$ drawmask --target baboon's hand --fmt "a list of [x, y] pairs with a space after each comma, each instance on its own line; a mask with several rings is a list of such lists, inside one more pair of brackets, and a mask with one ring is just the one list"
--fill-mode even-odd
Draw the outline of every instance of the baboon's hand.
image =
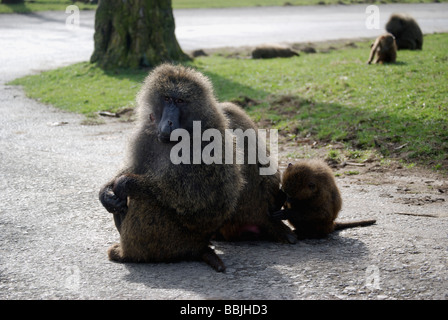
[[279, 220], [286, 220], [290, 218], [292, 216], [298, 215], [298, 213], [289, 209], [284, 209], [271, 213], [271, 217], [274, 219]]
[[109, 212], [115, 214], [126, 214], [127, 210], [127, 198], [121, 198], [114, 193], [112, 189], [112, 186], [108, 185], [107, 185], [100, 190], [99, 198], [102, 204], [106, 209]]
[[125, 201], [126, 201], [127, 197], [128, 197], [131, 190], [135, 185], [135, 180], [132, 176], [128, 175], [122, 175], [116, 179], [113, 188], [113, 192], [116, 196]]
[[278, 220], [283, 220], [287, 219], [285, 210], [278, 210], [280, 211], [273, 212], [270, 214], [273, 219]]
[[286, 194], [281, 188], [275, 196], [274, 202], [269, 211], [271, 212], [275, 212], [280, 210], [283, 206], [285, 203], [287, 199], [287, 195]]

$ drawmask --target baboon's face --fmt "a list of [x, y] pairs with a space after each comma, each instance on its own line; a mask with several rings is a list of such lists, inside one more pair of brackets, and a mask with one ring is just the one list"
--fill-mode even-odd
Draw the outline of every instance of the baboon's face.
[[147, 89], [149, 93], [146, 97], [148, 104], [151, 108], [151, 112], [150, 116], [151, 120], [157, 127], [158, 140], [164, 143], [170, 143], [170, 137], [172, 132], [177, 129], [185, 129], [191, 134], [193, 130], [193, 121], [208, 121], [211, 117], [209, 114], [211, 106], [214, 104], [212, 90], [208, 80], [199, 73], [187, 68], [170, 66], [162, 66], [155, 71], [151, 76], [149, 80]]
[[182, 97], [165, 95], [161, 98], [160, 105], [162, 106], [161, 111], [160, 120], [158, 124], [158, 137], [159, 141], [166, 143], [170, 142], [170, 135], [173, 130], [181, 128], [180, 121], [181, 123], [181, 117], [185, 110], [182, 110], [187, 107], [187, 103]]
[[176, 75], [168, 76], [162, 79], [163, 86], [158, 89], [155, 103], [154, 114], [157, 125], [159, 142], [170, 143], [170, 136], [172, 132], [177, 129], [184, 129], [192, 133], [193, 120], [200, 120], [202, 116], [196, 114], [197, 105], [202, 99], [202, 93], [195, 84], [193, 80], [182, 76], [176, 73]]

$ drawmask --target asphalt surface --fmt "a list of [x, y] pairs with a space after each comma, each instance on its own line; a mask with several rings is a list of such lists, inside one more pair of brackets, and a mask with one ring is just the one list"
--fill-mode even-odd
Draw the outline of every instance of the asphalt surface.
[[[117, 172], [124, 158], [124, 149], [134, 124], [113, 121], [97, 126], [84, 126], [82, 116], [61, 111], [26, 98], [20, 88], [7, 85], [7, 81], [22, 75], [88, 58], [92, 44], [89, 38], [89, 23], [73, 38], [66, 36], [71, 33], [60, 26], [60, 19], [43, 18], [36, 26], [34, 16], [11, 15], [0, 19], [0, 176], [0, 299], [320, 299], [448, 299], [447, 256], [448, 197], [444, 180], [432, 173], [399, 170], [356, 177], [337, 178], [344, 202], [340, 220], [375, 218], [379, 222], [375, 226], [346, 230], [333, 234], [327, 239], [302, 241], [293, 246], [266, 242], [214, 243], [216, 250], [227, 266], [227, 273], [217, 273], [204, 263], [190, 262], [151, 264], [119, 264], [108, 261], [106, 251], [111, 244], [120, 240], [111, 216], [100, 204], [97, 198], [99, 187]], [[22, 50], [28, 46], [42, 50]], [[29, 22], [28, 28], [21, 24], [25, 19]]]
[[[183, 50], [187, 52], [193, 50], [226, 47], [252, 46], [267, 43], [287, 43], [360, 38], [374, 38], [384, 31], [384, 25], [392, 12], [406, 12], [414, 16], [424, 33], [448, 32], [448, 3], [436, 3], [434, 4], [399, 4], [379, 5], [380, 29], [367, 29], [366, 20], [370, 14], [366, 14], [366, 5], [351, 5], [295, 7], [268, 7], [213, 9], [193, 9], [175, 10], [176, 36]], [[19, 76], [76, 62], [89, 60], [93, 51], [94, 11], [80, 11], [80, 27], [76, 29], [68, 29], [65, 24], [70, 15], [63, 12], [39, 12], [31, 14], [20, 14], [0, 15], [0, 72], [2, 79], [10, 80]]]
[[366, 27], [366, 21], [372, 12], [366, 13], [367, 4], [359, 5], [312, 6], [308, 7], [292, 6], [266, 8], [266, 7], [218, 9], [202, 9], [180, 10], [175, 11], [176, 35], [182, 48], [186, 50], [201, 48], [212, 48], [229, 46], [252, 46], [264, 43], [286, 43], [361, 38], [373, 38], [384, 32], [384, 26], [392, 13], [399, 12], [406, 12], [412, 15], [418, 22], [422, 29], [423, 33], [448, 32], [448, 3], [431, 5], [422, 4], [410, 5], [397, 4], [379, 5], [379, 29], [370, 29]]

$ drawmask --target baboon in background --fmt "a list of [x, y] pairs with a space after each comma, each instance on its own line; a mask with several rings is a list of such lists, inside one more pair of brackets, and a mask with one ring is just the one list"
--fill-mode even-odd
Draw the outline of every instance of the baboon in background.
[[395, 36], [397, 47], [399, 49], [421, 50], [423, 43], [423, 35], [421, 30], [418, 24], [411, 16], [403, 14], [392, 14], [387, 23], [385, 27], [387, 31]]
[[383, 63], [396, 62], [397, 48], [394, 36], [390, 33], [386, 33], [378, 37], [372, 46], [369, 58], [367, 63], [370, 64], [376, 55], [375, 63]]
[[[280, 210], [285, 200], [284, 194], [280, 191], [280, 173], [275, 162], [276, 173], [272, 175], [260, 175], [259, 169], [262, 165], [259, 161], [258, 156], [254, 164], [248, 164], [248, 157], [249, 147], [247, 142], [244, 148], [244, 156], [245, 160], [242, 169], [243, 178], [247, 181], [242, 191], [237, 207], [236, 212], [232, 217], [219, 231], [217, 238], [218, 240], [222, 238], [227, 241], [250, 240], [268, 240], [287, 243], [296, 243], [296, 237], [289, 227], [281, 221], [270, 218], [270, 213]], [[229, 129], [240, 129], [244, 132], [249, 129], [253, 129], [256, 134], [257, 143], [265, 145], [267, 143], [258, 134], [257, 127], [247, 114], [239, 107], [230, 103], [222, 103], [220, 105], [225, 115], [229, 120]]]
[[198, 50], [195, 50], [191, 52], [191, 56], [194, 58], [204, 56], [208, 56], [208, 55], [205, 51], [201, 49], [196, 49]]
[[342, 205], [342, 199], [334, 177], [333, 173], [327, 164], [321, 160], [313, 159], [311, 160], [304, 160], [294, 164], [289, 164], [282, 176], [282, 188], [287, 196], [284, 209], [273, 214], [272, 216], [279, 219], [287, 219], [295, 229], [294, 231], [299, 239], [314, 238], [323, 238], [335, 230], [360, 226], [367, 226], [375, 223], [375, 220], [369, 220], [349, 222], [335, 222]]
[[252, 52], [252, 58], [254, 59], [258, 59], [281, 58], [287, 58], [295, 56], [299, 56], [299, 53], [298, 53], [291, 49], [290, 48], [278, 45], [263, 45], [255, 48]]
[[[171, 131], [182, 127], [190, 133], [190, 147], [193, 143], [193, 121], [201, 121], [201, 134], [207, 129], [213, 128], [219, 131], [224, 139], [228, 121], [219, 107], [214, 95], [210, 81], [200, 73], [189, 68], [164, 64], [153, 70], [146, 79], [137, 97], [139, 121], [136, 133], [130, 146], [128, 165], [113, 179], [101, 188], [99, 198], [107, 210], [113, 213], [117, 228], [120, 232], [120, 244], [113, 245], [109, 250], [109, 258], [116, 261], [129, 262], [154, 262], [196, 259], [205, 261], [218, 271], [225, 271], [225, 266], [209, 245], [210, 238], [224, 222], [230, 219], [236, 208], [244, 182], [239, 165], [215, 164], [192, 164], [173, 164], [170, 157], [171, 149], [177, 142], [170, 142]], [[202, 141], [201, 152], [206, 144]]]

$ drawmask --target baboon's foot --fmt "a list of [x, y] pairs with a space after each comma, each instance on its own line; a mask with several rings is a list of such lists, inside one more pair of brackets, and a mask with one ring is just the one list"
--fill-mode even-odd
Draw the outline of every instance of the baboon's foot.
[[205, 262], [218, 272], [223, 272], [227, 269], [226, 268], [223, 262], [218, 256], [213, 249], [209, 248], [208, 247], [206, 251], [201, 257], [204, 262]]
[[108, 254], [109, 260], [117, 262], [125, 262], [126, 260], [123, 255], [123, 251], [121, 245], [118, 243], [114, 243], [108, 250]]
[[269, 233], [270, 233], [273, 240], [279, 242], [283, 243], [296, 244], [297, 242], [297, 237], [296, 235], [287, 225], [280, 221], [276, 221], [273, 229], [272, 227]]
[[285, 235], [285, 239], [288, 243], [292, 244], [296, 244], [298, 239], [297, 238], [296, 234], [291, 231], [292, 232], [286, 232]]

